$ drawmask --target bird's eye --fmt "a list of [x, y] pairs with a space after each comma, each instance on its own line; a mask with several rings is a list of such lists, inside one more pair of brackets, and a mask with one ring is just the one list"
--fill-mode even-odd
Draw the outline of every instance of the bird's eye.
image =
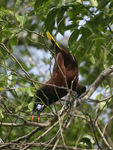
[[36, 106], [36, 109], [41, 110], [42, 106], [43, 105], [39, 104]]

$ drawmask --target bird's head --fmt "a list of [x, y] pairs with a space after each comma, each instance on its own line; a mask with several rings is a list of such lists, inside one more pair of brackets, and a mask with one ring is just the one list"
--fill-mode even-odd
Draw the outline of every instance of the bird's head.
[[45, 105], [41, 104], [36, 104], [35, 102], [34, 107], [32, 113], [32, 117], [31, 121], [32, 123], [34, 116], [34, 114], [37, 110], [38, 120], [38, 124], [40, 120], [40, 114], [43, 110], [45, 107]]

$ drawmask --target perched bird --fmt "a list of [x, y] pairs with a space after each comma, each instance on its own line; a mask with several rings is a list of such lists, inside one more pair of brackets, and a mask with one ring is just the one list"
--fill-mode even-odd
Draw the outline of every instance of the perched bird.
[[[78, 75], [79, 69], [78, 71], [78, 66], [76, 58], [72, 55], [70, 53], [67, 49], [64, 49], [58, 45], [58, 44], [54, 39], [51, 34], [48, 31], [46, 32], [47, 36], [54, 47], [56, 54], [56, 60], [53, 69], [52, 74], [50, 80], [45, 83], [48, 84], [54, 85], [60, 87], [67, 87], [67, 85], [70, 90], [71, 86], [71, 84], [72, 86], [72, 90], [77, 92], [78, 95], [80, 95], [86, 91], [86, 87], [78, 84]], [[61, 98], [65, 96], [67, 94], [67, 90], [59, 88], [52, 86], [47, 85], [43, 85], [40, 87], [41, 88], [37, 90], [36, 95], [34, 106], [32, 114], [32, 118], [31, 121], [33, 121], [34, 114], [37, 110], [38, 119], [38, 123], [40, 119], [40, 114], [44, 109], [47, 105], [48, 106], [57, 101]], [[72, 84], [72, 80], [73, 82], [73, 86]]]

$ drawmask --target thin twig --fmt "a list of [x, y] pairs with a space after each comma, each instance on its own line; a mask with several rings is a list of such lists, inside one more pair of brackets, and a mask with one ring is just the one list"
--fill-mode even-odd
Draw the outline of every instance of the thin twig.
[[107, 50], [103, 45], [102, 48], [112, 56], [113, 56], [113, 54]]
[[101, 136], [105, 143], [108, 147], [110, 150], [112, 150], [112, 148], [107, 141], [99, 127], [97, 122], [96, 120], [95, 125]]

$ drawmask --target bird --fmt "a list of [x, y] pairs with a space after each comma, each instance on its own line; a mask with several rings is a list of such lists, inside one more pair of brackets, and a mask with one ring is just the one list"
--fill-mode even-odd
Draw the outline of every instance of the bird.
[[[48, 31], [47, 30], [46, 34], [48, 38], [53, 46], [55, 50], [56, 55], [56, 59], [54, 65], [51, 76], [51, 78], [36, 91], [36, 95], [33, 108], [31, 121], [33, 121], [34, 115], [37, 110], [38, 122], [39, 124], [40, 120], [40, 115], [43, 110], [48, 106], [54, 103], [66, 95], [67, 95], [68, 91], [64, 88], [58, 88], [61, 87], [68, 87], [70, 90], [72, 85], [72, 90], [77, 92], [78, 95], [80, 95], [86, 91], [86, 87], [78, 84], [78, 78], [79, 72], [77, 60], [75, 57], [76, 56], [71, 55], [71, 54], [68, 49], [60, 47], [59, 45]], [[72, 83], [73, 80], [73, 85]], [[55, 84], [55, 88], [54, 86]]]

